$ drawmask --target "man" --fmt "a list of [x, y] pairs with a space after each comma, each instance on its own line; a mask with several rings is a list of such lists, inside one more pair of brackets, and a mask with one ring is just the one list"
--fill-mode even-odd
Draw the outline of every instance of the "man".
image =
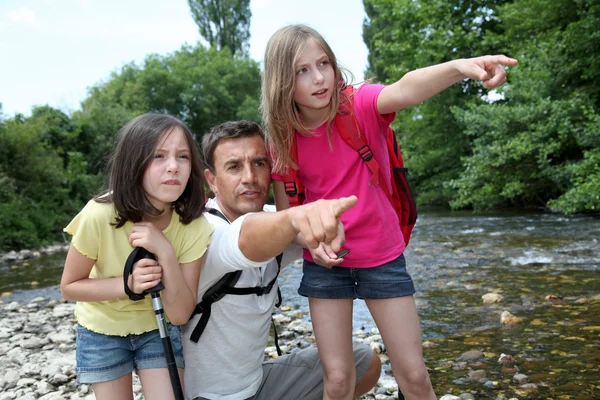
[[[269, 193], [271, 171], [266, 152], [263, 133], [257, 124], [246, 120], [220, 124], [203, 137], [203, 154], [206, 166], [205, 177], [215, 195], [207, 204], [207, 209], [219, 210], [228, 221], [208, 212], [204, 214], [215, 227], [202, 267], [198, 289], [198, 300], [213, 285], [228, 272], [243, 270], [235, 287], [265, 286], [277, 276], [278, 266], [273, 257], [285, 249], [281, 266], [286, 265], [301, 257], [300, 247], [289, 244], [299, 232], [310, 246], [317, 247], [320, 242], [330, 242], [335, 251], [343, 245], [343, 237], [339, 237], [337, 226], [341, 213], [355, 204], [356, 197], [334, 200], [324, 200], [280, 212], [256, 213], [264, 209]], [[211, 316], [197, 344], [190, 339], [200, 319], [200, 315], [195, 315], [182, 329], [184, 356], [186, 364], [184, 383], [187, 399], [275, 400], [298, 399], [323, 399], [323, 373], [316, 347], [304, 349], [263, 364], [264, 350], [268, 340], [272, 311], [277, 299], [277, 284], [265, 295], [227, 295], [211, 306]], [[355, 345], [354, 356], [357, 372], [356, 396], [367, 392], [379, 378], [381, 367], [379, 358], [367, 346]]]

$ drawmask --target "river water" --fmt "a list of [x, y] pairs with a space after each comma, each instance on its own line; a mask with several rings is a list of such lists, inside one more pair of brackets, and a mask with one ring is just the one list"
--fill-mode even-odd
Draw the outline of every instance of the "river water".
[[[600, 399], [600, 219], [587, 216], [566, 216], [544, 213], [509, 213], [479, 214], [428, 210], [421, 213], [406, 254], [408, 268], [417, 287], [416, 301], [421, 319], [424, 341], [432, 342], [432, 347], [424, 348], [424, 354], [437, 395], [471, 392], [478, 399], [495, 399], [499, 397], [526, 399], [570, 399], [585, 400]], [[38, 296], [59, 298], [58, 288], [65, 254], [54, 254], [20, 264], [0, 266], [0, 291], [13, 293], [5, 301], [17, 300], [23, 302]], [[307, 302], [295, 292], [302, 273], [298, 265], [291, 265], [282, 271], [280, 282], [285, 303], [306, 310]], [[375, 326], [363, 302], [356, 300], [353, 327], [369, 330]], [[505, 309], [522, 320], [518, 324], [506, 325], [501, 324], [500, 315]], [[470, 370], [485, 370], [488, 385], [467, 379]], [[481, 296], [491, 292], [502, 294], [504, 301], [484, 306]], [[464, 353], [471, 350], [483, 352], [483, 358], [465, 363], [458, 359]], [[529, 376], [528, 381], [537, 387], [522, 386], [512, 379], [516, 371]], [[502, 353], [512, 355], [513, 362], [501, 365], [498, 360]], [[555, 296], [551, 302], [546, 296]]]

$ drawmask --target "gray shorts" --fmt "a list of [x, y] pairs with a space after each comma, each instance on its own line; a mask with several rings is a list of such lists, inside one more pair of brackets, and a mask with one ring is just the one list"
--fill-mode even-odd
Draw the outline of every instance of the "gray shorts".
[[[318, 352], [315, 346], [311, 347], [288, 354], [263, 364], [263, 380], [261, 385], [252, 400], [321, 400], [323, 396], [323, 371]], [[374, 353], [368, 346], [354, 342], [353, 347], [358, 382], [364, 376], [372, 360]]]

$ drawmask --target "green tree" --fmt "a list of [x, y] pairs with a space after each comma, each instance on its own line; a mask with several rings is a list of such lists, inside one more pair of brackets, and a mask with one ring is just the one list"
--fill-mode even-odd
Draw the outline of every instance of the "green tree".
[[[385, 84], [393, 83], [411, 70], [460, 58], [507, 51], [503, 41], [489, 33], [501, 33], [502, 29], [495, 10], [504, 0], [363, 0], [367, 16], [363, 28], [363, 38], [369, 50], [367, 75]], [[457, 177], [462, 170], [461, 157], [470, 154], [471, 148], [470, 138], [461, 134], [462, 128], [450, 111], [452, 106], [463, 107], [470, 103], [485, 104], [483, 97], [488, 93], [479, 84], [467, 80], [457, 84], [421, 104], [399, 112], [394, 125], [408, 166], [419, 204], [446, 204], [454, 195], [452, 188], [444, 186], [445, 182]]]
[[189, 126], [198, 138], [216, 124], [243, 116], [248, 119], [259, 121], [256, 99], [260, 96], [260, 71], [258, 63], [248, 58], [233, 58], [228, 49], [220, 51], [214, 48], [207, 49], [201, 45], [183, 47], [178, 51], [166, 56], [152, 55], [147, 57], [143, 65], [128, 64], [113, 74], [108, 81], [91, 89], [90, 94], [83, 104], [82, 114], [90, 114], [93, 109], [102, 105], [100, 110], [109, 107], [119, 115], [126, 113], [136, 115], [147, 112], [155, 112], [166, 113], [177, 116]]
[[462, 124], [465, 134], [473, 140], [473, 154], [462, 159], [466, 167], [460, 178], [445, 186], [458, 191], [452, 206], [483, 208], [512, 206], [527, 207], [552, 207], [568, 213], [600, 210], [600, 167], [598, 163], [600, 156], [600, 83], [600, 63], [595, 49], [600, 48], [600, 36], [597, 29], [600, 24], [600, 3], [592, 1], [550, 0], [518, 0], [499, 9], [499, 15], [506, 27], [505, 37], [520, 60], [520, 66], [512, 72], [510, 88], [506, 91], [507, 101], [465, 109], [453, 108], [454, 114]]
[[250, 23], [251, 17], [250, 4], [250, 0], [187, 0], [194, 20], [199, 28], [200, 35], [212, 46], [214, 45], [219, 51], [228, 47], [232, 54], [239, 52], [244, 55], [248, 54], [250, 34]]

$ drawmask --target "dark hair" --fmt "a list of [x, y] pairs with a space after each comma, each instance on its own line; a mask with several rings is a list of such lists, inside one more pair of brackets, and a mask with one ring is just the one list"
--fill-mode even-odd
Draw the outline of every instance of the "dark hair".
[[255, 122], [244, 120], [240, 121], [230, 121], [214, 126], [209, 133], [205, 134], [202, 139], [202, 148], [203, 160], [206, 168], [210, 169], [213, 173], [215, 172], [214, 157], [214, 153], [220, 139], [238, 138], [258, 136], [264, 140], [265, 136], [260, 126]]
[[173, 116], [161, 114], [143, 114], [130, 121], [120, 129], [115, 138], [114, 147], [109, 159], [109, 170], [107, 190], [101, 194], [94, 197], [95, 201], [102, 203], [113, 203], [116, 211], [116, 228], [122, 227], [128, 220], [136, 223], [141, 221], [144, 215], [160, 216], [161, 211], [155, 208], [147, 198], [143, 186], [143, 180], [146, 169], [153, 158], [154, 152], [163, 134], [170, 133], [177, 128], [182, 130], [187, 140], [191, 155], [191, 170], [189, 179], [182, 195], [173, 203], [174, 209], [180, 217], [182, 223], [187, 224], [203, 214], [206, 198], [204, 191], [204, 182], [197, 142], [188, 127], [181, 121]]

